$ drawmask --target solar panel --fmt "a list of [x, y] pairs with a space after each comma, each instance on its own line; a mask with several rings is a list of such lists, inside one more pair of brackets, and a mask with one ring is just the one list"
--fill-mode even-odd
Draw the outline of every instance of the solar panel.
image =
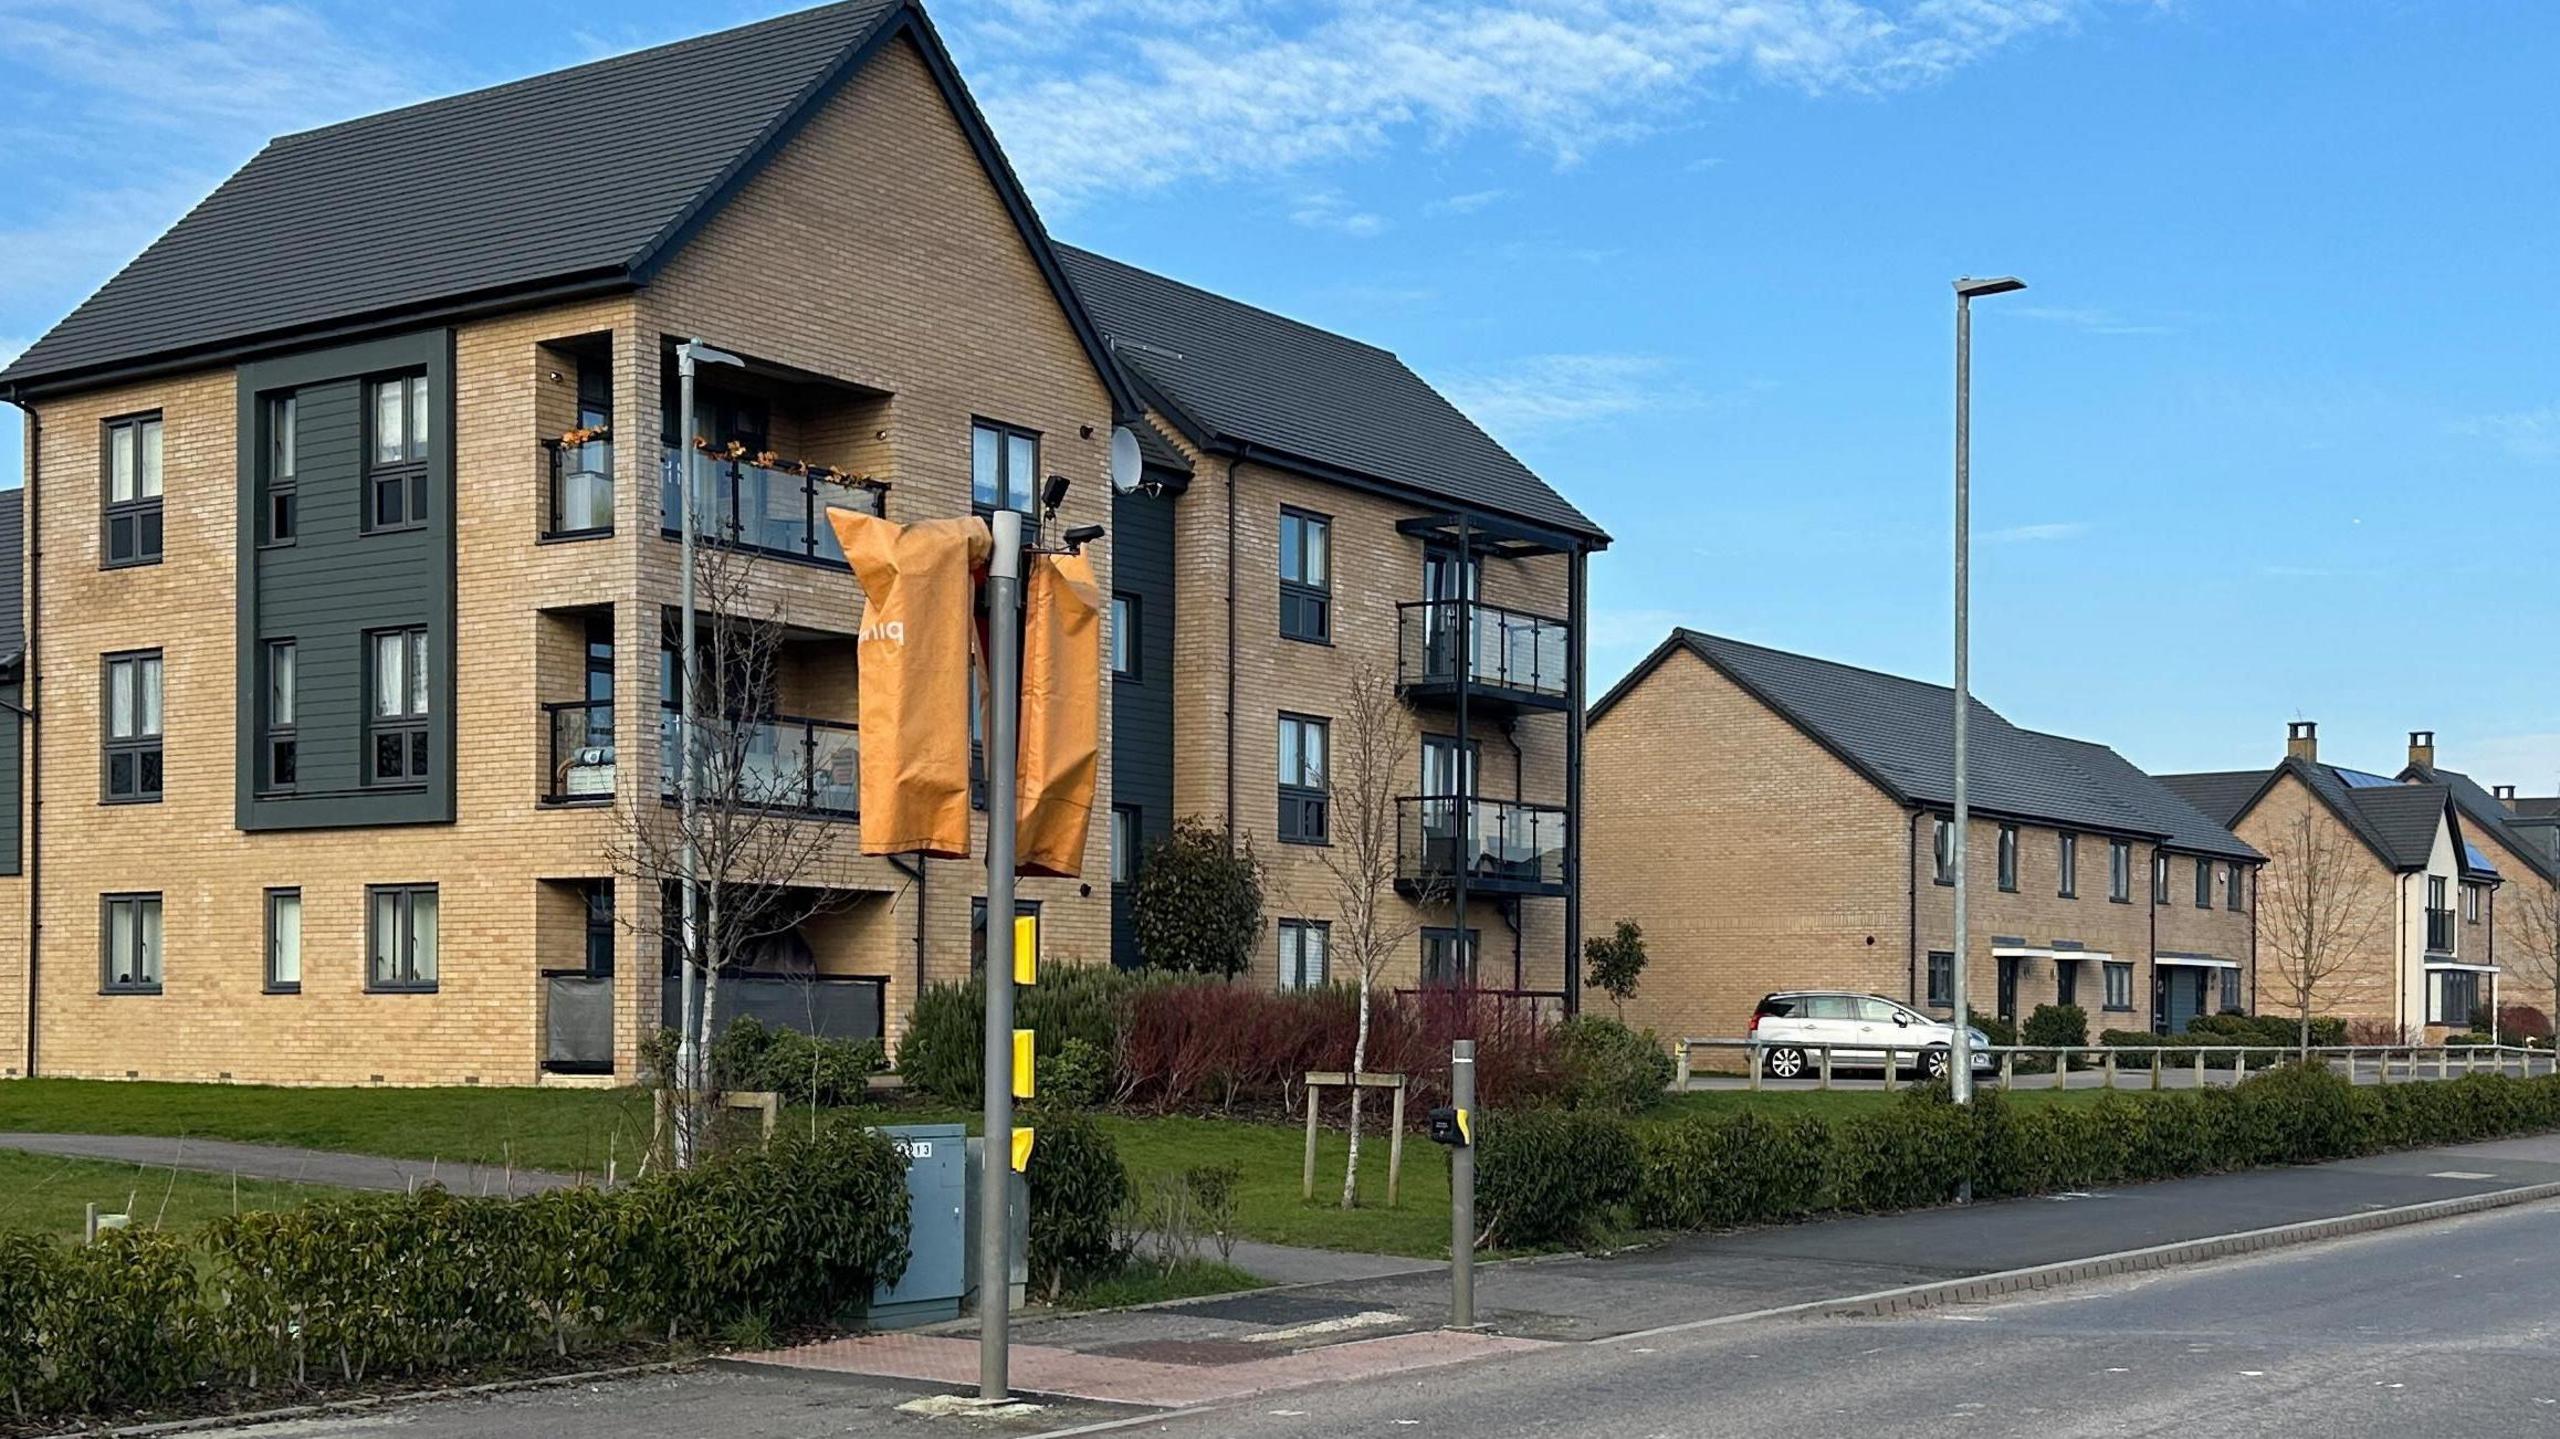
[[2400, 781], [2381, 775], [2333, 766], [2333, 773], [2349, 788], [2379, 788], [2396, 786]]

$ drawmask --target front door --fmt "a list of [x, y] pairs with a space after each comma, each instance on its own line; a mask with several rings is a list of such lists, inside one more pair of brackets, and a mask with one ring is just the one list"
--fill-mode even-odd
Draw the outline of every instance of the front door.
[[2014, 1022], [2017, 1016], [2019, 973], [2022, 960], [2014, 956], [2004, 956], [1997, 959], [1997, 975], [1996, 1014], [2003, 1020]]
[[2076, 1004], [2076, 987], [2080, 961], [2059, 958], [2056, 962], [2056, 1001], [2058, 1005], [2067, 1006]]
[[2193, 1019], [2208, 1011], [2208, 994], [2215, 977], [2215, 970], [2193, 965], [2168, 965], [2155, 968], [2155, 1032], [2166, 1035], [2183, 1035]]

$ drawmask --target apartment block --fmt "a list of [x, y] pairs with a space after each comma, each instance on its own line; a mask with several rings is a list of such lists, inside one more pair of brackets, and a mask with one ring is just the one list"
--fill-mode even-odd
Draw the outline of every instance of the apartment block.
[[[1954, 972], [1952, 774], [1953, 692], [1947, 688], [1689, 630], [1677, 630], [1592, 707], [1589, 738], [1590, 916], [1595, 927], [1630, 918], [1643, 926], [1651, 961], [1626, 1018], [1669, 1037], [1738, 1038], [1762, 995], [1788, 988], [1837, 988], [1886, 996], [1950, 1016]], [[1971, 709], [1971, 822], [1963, 839], [1969, 899], [1966, 983], [1972, 1009], [2016, 1020], [2046, 1002], [2083, 1006], [2093, 1027], [2180, 1033], [2195, 1015], [2248, 1008], [2258, 1001], [2251, 917], [2261, 854], [2104, 745], [2021, 728], [1977, 700]]]

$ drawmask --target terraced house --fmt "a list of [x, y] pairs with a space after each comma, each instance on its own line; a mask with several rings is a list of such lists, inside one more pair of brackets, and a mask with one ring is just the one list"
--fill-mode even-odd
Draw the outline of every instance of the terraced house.
[[[2386, 1034], [2439, 1037], [2486, 1020], [2500, 1002], [2554, 1003], [2545, 932], [2557, 864], [2542, 826], [2515, 808], [2512, 786], [2493, 793], [2462, 772], [2438, 766], [2433, 731], [2411, 731], [2406, 766], [2391, 775], [2322, 761], [2316, 722], [2290, 722], [2285, 757], [2273, 768], [2163, 776], [2166, 784], [2270, 853], [2270, 883], [2326, 891], [2303, 901], [2342, 914], [2353, 923], [2331, 926], [2345, 952], [2311, 966], [2311, 1008]], [[2328, 880], [2292, 879], [2331, 844], [2344, 859]]]
[[[1522, 917], [1529, 899], [1572, 900], [1566, 770], [1580, 698], [1578, 629], [1564, 622], [1598, 532], [1385, 354], [1052, 243], [920, 7], [900, 0], [857, 0], [276, 140], [5, 370], [0, 391], [28, 414], [23, 562], [26, 835], [22, 876], [0, 864], [0, 1072], [322, 1083], [592, 1082], [635, 1074], [639, 1045], [675, 1008], [661, 921], [672, 895], [639, 837], [672, 794], [672, 699], [688, 660], [720, 691], [713, 723], [784, 834], [734, 879], [790, 892], [798, 908], [754, 937], [721, 985], [722, 1010], [893, 1043], [921, 986], [967, 973], [984, 939], [981, 865], [857, 853], [859, 597], [824, 515], [837, 506], [908, 520], [1032, 506], [1049, 476], [1071, 482], [1057, 525], [1108, 524], [1096, 567], [1114, 595], [1104, 754], [1085, 878], [1022, 881], [1048, 960], [1129, 956], [1120, 902], [1142, 841], [1185, 812], [1231, 815], [1284, 856], [1325, 841], [1327, 688], [1357, 654], [1403, 665], [1416, 723], [1513, 749], [1501, 787], [1414, 761], [1411, 873], [1481, 861], [1461, 922], [1534, 935], [1547, 988], [1562, 989], [1571, 920]], [[1280, 865], [1265, 983], [1323, 977], [1326, 909], [1297, 865]], [[716, 584], [702, 601], [703, 648], [680, 654], [676, 503], [690, 474]], [[740, 361], [703, 366], [694, 414], [677, 414], [676, 352], [692, 338]], [[1115, 496], [1108, 454], [1115, 424], [1143, 435], [1149, 479]]]
[[[1677, 630], [1593, 707], [1590, 732], [1591, 904], [1597, 920], [1637, 919], [1653, 959], [1626, 1017], [1669, 1036], [1740, 1038], [1761, 995], [1789, 988], [1834, 988], [1883, 995], [1947, 1016], [1954, 972], [1951, 689], [1689, 630]], [[1963, 960], [1972, 1008], [2016, 1020], [2044, 1002], [2080, 1005], [2092, 1027], [2178, 1033], [2197, 1015], [2251, 1007], [2258, 995], [2251, 930], [2259, 852], [2104, 745], [2016, 727], [1977, 700], [1972, 713], [1972, 823], [1966, 836], [1971, 936]]]

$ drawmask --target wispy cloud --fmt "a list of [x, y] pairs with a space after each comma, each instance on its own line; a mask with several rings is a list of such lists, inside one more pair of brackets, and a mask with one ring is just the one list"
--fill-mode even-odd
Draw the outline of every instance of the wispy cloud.
[[1434, 202], [1426, 208], [1436, 213], [1471, 214], [1505, 197], [1509, 192], [1502, 188], [1489, 188], [1449, 196]]
[[2092, 524], [2080, 521], [2023, 524], [1993, 529], [1979, 537], [1987, 544], [2002, 545], [2063, 542], [2082, 538], [2092, 531]]
[[2181, 326], [2162, 320], [2137, 320], [2127, 318], [2112, 310], [2094, 307], [2026, 305], [2015, 307], [2014, 313], [2026, 318], [2066, 326], [2099, 335], [2160, 335], [2177, 333]]
[[1708, 80], [1720, 79], [1811, 95], [1888, 93], [1936, 83], [2031, 35], [2066, 26], [2099, 0], [1424, 0], [1390, 8], [1359, 0], [1316, 0], [1313, 6], [1251, 11], [1232, 0], [1192, 8], [1169, 0], [1002, 0], [952, 28], [1011, 157], [1043, 200], [1064, 205], [1207, 179], [1266, 178], [1417, 137], [1436, 144], [1474, 136], [1506, 137], [1558, 164], [1571, 164], [1597, 146], [1650, 131], [1697, 105]]
[[1292, 222], [1306, 228], [1321, 230], [1356, 238], [1368, 238], [1383, 232], [1388, 227], [1384, 217], [1356, 206], [1338, 191], [1324, 190], [1306, 193], [1297, 199], [1289, 213]]
[[2453, 427], [2456, 434], [2495, 443], [2516, 458], [2539, 463], [2560, 460], [2560, 404], [2535, 409], [2477, 416], [2458, 421]]
[[1570, 425], [1648, 409], [1696, 403], [1699, 397], [1679, 380], [1669, 363], [1657, 356], [1620, 354], [1550, 354], [1528, 357], [1504, 367], [1453, 375], [1440, 386], [1460, 409], [1494, 432], [1521, 432]]

